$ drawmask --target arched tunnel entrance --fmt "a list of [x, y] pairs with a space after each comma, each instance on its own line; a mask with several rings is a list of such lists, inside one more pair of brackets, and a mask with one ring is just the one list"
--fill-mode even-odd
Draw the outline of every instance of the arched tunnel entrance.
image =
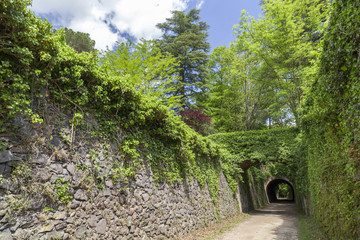
[[294, 202], [294, 188], [292, 183], [286, 178], [270, 178], [267, 183], [265, 187], [267, 196], [270, 203], [276, 202], [280, 202], [284, 201], [289, 202]]

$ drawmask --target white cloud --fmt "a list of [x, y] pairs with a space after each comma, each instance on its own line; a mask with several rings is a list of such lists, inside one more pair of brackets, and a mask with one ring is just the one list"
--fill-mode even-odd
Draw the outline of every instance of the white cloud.
[[[106, 49], [106, 46], [112, 47], [115, 42], [124, 40], [119, 34], [129, 34], [138, 39], [142, 38], [149, 39], [157, 38], [161, 36], [161, 31], [156, 28], [156, 24], [164, 22], [167, 18], [171, 17], [171, 11], [178, 10], [182, 11], [186, 9], [190, 0], [60, 0], [34, 0], [31, 9], [37, 14], [45, 16], [54, 16], [49, 19], [52, 24], [59, 26], [68, 27], [74, 30], [89, 33], [91, 38], [95, 40], [97, 49]], [[203, 1], [197, 5], [201, 7]]]
[[205, 2], [205, 0], [201, 0], [197, 3], [196, 8], [197, 9], [201, 9], [203, 5]]

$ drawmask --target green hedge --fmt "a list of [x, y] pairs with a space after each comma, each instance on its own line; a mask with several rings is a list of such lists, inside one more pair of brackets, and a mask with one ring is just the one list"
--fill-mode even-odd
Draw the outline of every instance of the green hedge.
[[[298, 205], [305, 210], [303, 204], [303, 198], [307, 196], [308, 190], [307, 164], [306, 157], [306, 146], [305, 146], [298, 128], [288, 128], [284, 129], [258, 130], [242, 132], [220, 133], [209, 136], [210, 139], [218, 144], [228, 156], [223, 164], [224, 172], [228, 169], [234, 169], [239, 168], [242, 170], [247, 170], [246, 174], [252, 176], [257, 182], [256, 192], [260, 193], [265, 192], [259, 186], [264, 183], [268, 177], [272, 176], [279, 177], [287, 177], [294, 184], [295, 190], [295, 195]], [[235, 184], [239, 177], [242, 171], [227, 171], [228, 181]], [[258, 200], [267, 199], [263, 196], [260, 196]], [[260, 166], [262, 166], [262, 171], [258, 171]], [[257, 204], [260, 206], [263, 204]], [[230, 159], [233, 161], [228, 161]]]
[[253, 166], [254, 165], [264, 164], [270, 162], [276, 162], [285, 163], [292, 162], [294, 158], [294, 150], [298, 144], [296, 140], [295, 140], [299, 132], [298, 128], [290, 128], [286, 129], [259, 130], [242, 132], [220, 133], [209, 136], [209, 138], [219, 144], [230, 152], [231, 154], [240, 156], [238, 164], [242, 165], [241, 161], [250, 160]]
[[317, 221], [330, 239], [360, 239], [360, 141], [360, 75], [359, 71], [360, 67], [360, 2], [351, 0], [338, 0], [333, 2], [333, 8], [323, 46], [323, 52], [320, 62], [319, 75], [307, 97], [306, 106], [306, 112], [303, 118], [303, 127], [309, 149], [309, 175], [311, 186], [312, 211]]

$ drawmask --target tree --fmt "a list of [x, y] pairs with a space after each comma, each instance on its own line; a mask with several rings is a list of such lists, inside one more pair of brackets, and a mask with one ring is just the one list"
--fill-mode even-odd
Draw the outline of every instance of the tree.
[[89, 53], [95, 50], [94, 48], [95, 46], [95, 41], [91, 39], [89, 34], [87, 33], [80, 32], [76, 32], [71, 29], [65, 28], [65, 35], [66, 43], [70, 46], [74, 48], [78, 53], [85, 52], [89, 52]]
[[216, 128], [221, 131], [244, 131], [258, 129], [265, 125], [267, 111], [263, 111], [270, 105], [268, 100], [271, 95], [269, 87], [264, 79], [267, 78], [267, 74], [261, 66], [260, 62], [254, 55], [249, 52], [245, 53], [237, 46], [233, 44], [228, 48], [226, 46], [215, 48], [213, 52], [210, 56], [209, 64], [208, 65], [210, 74], [207, 83], [209, 91], [205, 100], [200, 102], [201, 106], [206, 109], [205, 113], [211, 116]]
[[190, 104], [195, 102], [198, 97], [204, 92], [205, 88], [204, 83], [207, 76], [206, 66], [208, 59], [208, 54], [210, 46], [207, 40], [208, 34], [207, 32], [208, 26], [205, 22], [201, 21], [200, 22], [199, 11], [194, 9], [186, 14], [180, 11], [174, 11], [172, 17], [167, 19], [165, 23], [158, 24], [157, 27], [163, 31], [163, 35], [161, 40], [158, 41], [163, 52], [171, 54], [179, 60], [179, 66], [177, 67], [179, 79], [173, 82], [179, 87], [172, 94], [176, 96], [181, 96], [181, 103], [182, 107], [189, 108]]
[[310, 79], [313, 79], [315, 71], [314, 64], [320, 52], [319, 47], [323, 23], [326, 19], [328, 15], [328, 2], [321, 0], [265, 0], [262, 7], [265, 15], [260, 19], [256, 21], [243, 12], [239, 24], [235, 25], [234, 28], [237, 39], [236, 43], [244, 52], [249, 52], [258, 58], [261, 62], [259, 66], [266, 67], [271, 75], [271, 85], [276, 96], [274, 103], [270, 109], [278, 111], [271, 114], [270, 118], [284, 117], [288, 119], [293, 118], [295, 123], [299, 124], [299, 115], [298, 110], [305, 88], [311, 83]]
[[208, 135], [211, 130], [211, 119], [205, 115], [202, 111], [198, 109], [196, 110], [185, 109], [184, 111], [180, 113], [180, 115], [183, 121], [189, 126], [197, 132], [203, 135]]
[[136, 44], [130, 41], [123, 43], [118, 43], [114, 50], [108, 50], [101, 59], [102, 69], [115, 76], [125, 76], [127, 80], [127, 83], [132, 85], [144, 94], [155, 96], [165, 104], [171, 107], [175, 108], [179, 106], [179, 100], [177, 96], [170, 96], [168, 93], [176, 90], [176, 86], [170, 84], [178, 79], [176, 68], [178, 65], [177, 60], [169, 54], [163, 54], [154, 41], [141, 40]]

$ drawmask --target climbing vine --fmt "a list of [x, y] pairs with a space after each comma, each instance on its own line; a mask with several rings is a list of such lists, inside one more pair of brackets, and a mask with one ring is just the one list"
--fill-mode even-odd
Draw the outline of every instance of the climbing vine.
[[360, 137], [359, 127], [360, 119], [359, 99], [360, 93], [360, 76], [359, 72], [360, 64], [360, 35], [358, 27], [360, 23], [360, 2], [348, 0], [336, 0], [333, 4], [332, 14], [328, 24], [327, 34], [323, 43], [323, 51], [319, 67], [318, 76], [307, 97], [303, 125], [307, 144], [309, 148], [309, 177], [311, 185], [310, 189], [312, 201], [312, 211], [317, 221], [330, 239], [359, 239], [360, 196], [360, 165], [359, 158], [360, 147], [359, 143]]
[[[207, 185], [215, 202], [218, 195], [218, 180], [221, 154], [218, 148], [208, 140], [196, 133], [188, 126], [166, 106], [153, 96], [145, 95], [135, 89], [128, 75], [111, 75], [99, 66], [99, 58], [96, 52], [90, 53], [86, 52], [78, 53], [72, 48], [66, 44], [64, 30], [55, 31], [49, 23], [35, 16], [27, 7], [31, 2], [26, 0], [13, 0], [0, 2], [0, 31], [1, 35], [0, 44], [0, 128], [3, 133], [15, 127], [10, 123], [21, 117], [29, 124], [40, 127], [50, 121], [48, 106], [52, 104], [72, 117], [68, 122], [71, 127], [70, 132], [58, 129], [62, 138], [71, 148], [75, 137], [78, 138], [80, 131], [88, 131], [91, 136], [106, 142], [116, 142], [119, 154], [122, 158], [123, 163], [118, 163], [110, 173], [114, 175], [113, 180], [119, 179], [120, 175], [127, 177], [133, 177], [136, 170], [145, 164], [149, 164], [153, 171], [155, 180], [159, 182], [164, 181], [171, 183], [177, 181], [194, 178], [203, 186]], [[96, 127], [89, 128], [84, 126], [92, 115], [96, 121]], [[67, 201], [63, 194], [66, 190], [60, 189], [60, 201]]]

